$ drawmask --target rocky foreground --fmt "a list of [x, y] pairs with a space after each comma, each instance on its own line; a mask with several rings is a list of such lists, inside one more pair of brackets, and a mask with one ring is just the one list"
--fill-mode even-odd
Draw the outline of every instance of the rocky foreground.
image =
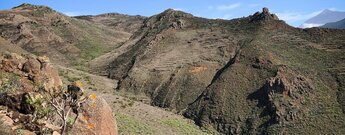
[[[70, 92], [75, 89], [82, 90], [82, 87], [80, 83], [70, 85], [68, 89], [64, 88], [68, 85], [62, 83], [57, 71], [52, 67], [47, 57], [23, 56], [12, 53], [6, 53], [0, 57], [0, 98], [0, 109], [1, 129], [1, 134], [46, 134], [102, 134], [117, 135], [117, 126], [110, 107], [105, 101], [104, 99], [97, 97], [97, 95], [85, 95], [82, 103], [78, 109], [72, 104], [66, 104], [67, 98], [65, 97], [60, 97], [59, 93], [63, 93], [64, 96], [69, 96]], [[71, 97], [75, 100], [79, 100], [79, 98]]]

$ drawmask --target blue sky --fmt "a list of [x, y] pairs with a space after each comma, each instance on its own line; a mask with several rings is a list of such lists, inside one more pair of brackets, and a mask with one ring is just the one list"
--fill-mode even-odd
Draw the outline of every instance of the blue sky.
[[316, 15], [325, 9], [341, 11], [345, 11], [345, 0], [255, 0], [183, 0], [0, 0], [0, 10], [9, 9], [22, 3], [28, 3], [40, 5], [46, 5], [58, 11], [71, 16], [80, 15], [92, 14], [92, 15], [104, 13], [114, 12], [133, 15], [137, 15], [150, 16], [161, 12], [168, 8], [176, 9], [191, 13], [196, 16], [208, 18], [212, 18], [231, 19], [250, 15], [257, 11], [261, 11], [262, 7], [268, 7], [272, 13], [276, 13], [280, 19], [284, 20], [291, 25], [298, 26], [303, 23], [307, 19]]

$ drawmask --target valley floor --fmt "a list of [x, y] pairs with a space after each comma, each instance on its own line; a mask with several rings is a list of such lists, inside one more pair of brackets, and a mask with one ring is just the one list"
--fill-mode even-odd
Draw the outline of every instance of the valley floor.
[[83, 86], [87, 94], [95, 94], [100, 97], [104, 98], [107, 102], [112, 108], [117, 121], [119, 132], [120, 135], [148, 134], [157, 135], [165, 134], [174, 135], [187, 134], [194, 135], [212, 134], [211, 131], [203, 130], [196, 126], [192, 120], [187, 119], [182, 116], [166, 110], [157, 107], [151, 106], [146, 103], [148, 100], [144, 95], [139, 100], [138, 96], [131, 96], [131, 94], [120, 92], [115, 91], [117, 81], [104, 77], [91, 74], [81, 71], [77, 70], [56, 65], [65, 84], [67, 84], [72, 81], [79, 80], [83, 82]]

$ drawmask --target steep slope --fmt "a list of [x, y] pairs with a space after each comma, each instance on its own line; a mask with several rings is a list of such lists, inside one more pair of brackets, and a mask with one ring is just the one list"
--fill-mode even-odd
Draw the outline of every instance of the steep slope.
[[0, 53], [11, 52], [19, 54], [28, 54], [28, 52], [17, 46], [10, 43], [6, 40], [0, 37], [0, 46], [1, 50], [0, 48]]
[[19, 6], [9, 10], [0, 11], [0, 27], [1, 37], [20, 47], [29, 52], [40, 55], [46, 55], [50, 57], [54, 63], [57, 63], [63, 65], [80, 65], [96, 57], [120, 46], [122, 42], [126, 41], [131, 35], [126, 32], [111, 30], [108, 28], [98, 26], [88, 21], [68, 17], [51, 9], [52, 8], [27, 4], [23, 4]]
[[311, 18], [306, 21], [299, 27], [304, 28], [318, 27], [323, 25], [327, 23], [336, 22], [345, 18], [345, 12], [335, 11], [330, 10], [326, 9], [319, 14], [314, 17]]
[[258, 12], [251, 16], [228, 21], [222, 20], [209, 20], [195, 17], [189, 14], [172, 10], [167, 10], [162, 13], [149, 18], [145, 21], [143, 27], [130, 39], [137, 39], [126, 47], [123, 52], [118, 52], [108, 70], [109, 77], [120, 81], [117, 89], [141, 95], [147, 95], [151, 100], [151, 104], [162, 107], [169, 108], [177, 112], [183, 113], [187, 117], [192, 119], [199, 125], [205, 127], [213, 127], [224, 134], [277, 134], [281, 133], [294, 134], [318, 134], [323, 127], [322, 133], [344, 133], [343, 122], [345, 118], [343, 111], [344, 107], [344, 49], [345, 31], [315, 28], [311, 29], [300, 29], [291, 27], [264, 8], [263, 12]]
[[258, 24], [253, 32], [253, 40], [240, 48], [237, 54], [234, 58], [230, 60], [228, 65], [224, 67], [220, 74], [188, 108], [184, 115], [189, 118], [194, 119], [197, 124], [204, 127], [213, 127], [226, 134], [340, 134], [345, 132], [344, 125], [345, 116], [343, 112], [344, 108], [344, 69], [344, 38], [345, 31], [324, 29], [317, 28], [304, 30], [292, 28], [280, 22], [274, 21], [263, 21], [264, 23]]
[[328, 23], [320, 27], [324, 28], [328, 28], [339, 29], [345, 29], [345, 18], [341, 20], [336, 22]]
[[[130, 91], [137, 94], [144, 94], [148, 96], [152, 99], [152, 104], [162, 107], [167, 107], [180, 111], [186, 108], [188, 104], [192, 102], [211, 81], [214, 75], [218, 69], [225, 65], [229, 58], [233, 56], [238, 45], [246, 41], [246, 35], [245, 31], [241, 31], [240, 20], [227, 21], [219, 20], [210, 20], [194, 17], [190, 14], [185, 13], [169, 9], [160, 14], [154, 16], [147, 19], [143, 28], [134, 35], [131, 39], [138, 39], [138, 41], [129, 46], [125, 52], [117, 56], [110, 66], [109, 71], [109, 78], [119, 79], [119, 89]], [[225, 27], [229, 27], [226, 29], [221, 29]], [[238, 26], [237, 28], [230, 26]]]
[[78, 16], [74, 17], [74, 18], [86, 20], [94, 23], [100, 25], [104, 25], [102, 26], [110, 28], [113, 30], [124, 32], [131, 34], [138, 30], [143, 24], [143, 20], [144, 21], [146, 17], [141, 16], [137, 15], [138, 16], [132, 16], [116, 13], [105, 13], [107, 14], [102, 14], [94, 16], [90, 15], [86, 16]]
[[[142, 27], [144, 23], [143, 23], [146, 18], [147, 17], [139, 16], [132, 16], [115, 13], [106, 13], [108, 14], [104, 14], [93, 16], [80, 16], [74, 17], [78, 19], [86, 20], [98, 26], [115, 32], [119, 32], [123, 33], [129, 37]], [[132, 39], [134, 38], [127, 40], [129, 42], [126, 42], [120, 46], [103, 55], [100, 56], [88, 62], [87, 66], [90, 68], [91, 72], [106, 76], [106, 70], [110, 63], [120, 54], [121, 54], [127, 50], [128, 46], [130, 46], [139, 39]]]
[[223, 67], [235, 54], [239, 47], [248, 42], [251, 42], [252, 38], [250, 32], [255, 30], [255, 25], [248, 24], [262, 19], [266, 20], [277, 20], [277, 16], [267, 13], [263, 14], [257, 13], [252, 17], [237, 19], [229, 21], [223, 20], [211, 20], [195, 17], [190, 14], [184, 13], [180, 11], [175, 11], [170, 9], [163, 12], [146, 20], [144, 26], [133, 38], [140, 39], [130, 47], [127, 51], [115, 58], [109, 69], [109, 77], [119, 80], [119, 89], [129, 91], [138, 94], [144, 94], [150, 97], [153, 105], [169, 108], [179, 112], [185, 109], [189, 103], [193, 102], [211, 82], [219, 69]]

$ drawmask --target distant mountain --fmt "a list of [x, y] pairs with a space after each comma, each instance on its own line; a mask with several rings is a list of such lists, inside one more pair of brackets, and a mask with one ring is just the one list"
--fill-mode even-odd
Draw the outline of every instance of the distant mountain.
[[345, 18], [341, 20], [336, 22], [328, 23], [320, 27], [327, 28], [341, 29], [345, 29]]
[[345, 18], [345, 12], [335, 11], [329, 10], [327, 9], [322, 12], [314, 17], [311, 18], [304, 22], [300, 27], [303, 28], [318, 27], [323, 25], [327, 23], [334, 22], [336, 22]]

